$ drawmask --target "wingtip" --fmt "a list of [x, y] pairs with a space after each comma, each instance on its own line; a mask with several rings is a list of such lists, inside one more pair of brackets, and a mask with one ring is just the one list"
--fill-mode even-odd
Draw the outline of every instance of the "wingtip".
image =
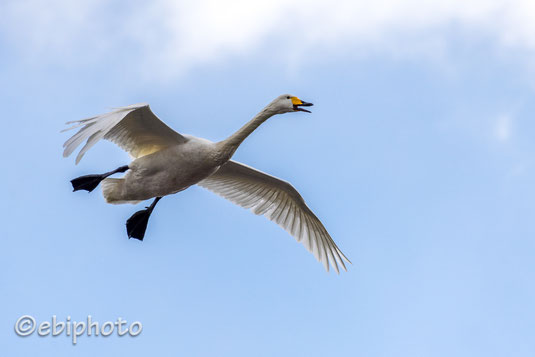
[[79, 165], [78, 164], [81, 160], [84, 154], [85, 153], [79, 153], [76, 158], [75, 163], [75, 165]]
[[334, 265], [335, 270], [338, 276], [340, 273], [340, 271], [338, 265], [337, 266], [336, 262], [332, 265]]

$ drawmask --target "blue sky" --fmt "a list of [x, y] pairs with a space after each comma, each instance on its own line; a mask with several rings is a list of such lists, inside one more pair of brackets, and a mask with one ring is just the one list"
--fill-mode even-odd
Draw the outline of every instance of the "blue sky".
[[[535, 354], [534, 220], [535, 182], [534, 102], [535, 78], [534, 6], [524, 1], [472, 1], [469, 6], [455, 0], [431, 4], [421, 1], [341, 1], [334, 8], [318, 3], [270, 1], [221, 3], [203, 0], [192, 4], [168, 1], [142, 2], [73, 2], [4, 1], [0, 9], [6, 20], [0, 26], [0, 71], [4, 129], [2, 190], [3, 244], [0, 254], [2, 321], [0, 328], [2, 351], [9, 356], [53, 355], [292, 356], [348, 355], [355, 356], [531, 356]], [[327, 273], [312, 255], [278, 226], [196, 186], [159, 202], [143, 242], [127, 240], [123, 222], [143, 205], [106, 206], [99, 189], [92, 193], [71, 192], [69, 180], [82, 174], [104, 172], [126, 163], [129, 157], [111, 143], [99, 142], [76, 167], [73, 158], [62, 159], [62, 144], [70, 135], [59, 133], [65, 122], [105, 112], [109, 108], [144, 101], [176, 131], [217, 140], [230, 135], [277, 95], [288, 92], [314, 103], [313, 114], [293, 113], [271, 118], [246, 140], [233, 158], [293, 183], [353, 263], [346, 274]], [[139, 337], [80, 337], [75, 347], [67, 336], [19, 338], [14, 332], [15, 320], [28, 313], [39, 322], [57, 319], [114, 321], [119, 317], [144, 324]]]

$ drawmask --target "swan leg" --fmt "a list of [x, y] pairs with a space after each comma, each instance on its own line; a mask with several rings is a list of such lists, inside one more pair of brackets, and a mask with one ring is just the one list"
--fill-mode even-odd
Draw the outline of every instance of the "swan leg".
[[145, 209], [136, 212], [127, 220], [126, 225], [127, 230], [128, 238], [134, 238], [142, 241], [144, 237], [148, 222], [150, 216], [155, 207], [158, 202], [162, 197], [156, 197], [150, 206]]
[[81, 176], [70, 181], [73, 187], [73, 192], [80, 190], [85, 190], [89, 192], [93, 191], [100, 183], [104, 179], [116, 173], [120, 172], [124, 172], [129, 169], [129, 165], [124, 165], [112, 171], [102, 174], [93, 174]]

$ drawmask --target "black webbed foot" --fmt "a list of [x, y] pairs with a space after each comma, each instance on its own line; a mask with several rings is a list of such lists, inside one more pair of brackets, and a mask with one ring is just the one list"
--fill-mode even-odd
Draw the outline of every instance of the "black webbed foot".
[[100, 174], [93, 174], [81, 176], [70, 181], [73, 187], [73, 192], [80, 190], [85, 190], [89, 192], [93, 191], [100, 183], [105, 177]]
[[142, 241], [143, 240], [150, 216], [155, 206], [162, 197], [156, 197], [150, 206], [151, 207], [146, 207], [146, 209], [135, 212], [126, 222], [127, 233], [129, 238], [134, 238]]
[[129, 165], [124, 165], [112, 171], [102, 174], [93, 174], [81, 176], [70, 181], [73, 187], [73, 191], [84, 190], [90, 192], [94, 190], [100, 183], [104, 179], [116, 173], [120, 172], [124, 172], [129, 169]]
[[146, 209], [135, 212], [126, 222], [127, 233], [129, 238], [134, 238], [142, 241], [143, 240], [148, 223], [149, 218], [152, 212], [151, 208], [146, 208]]

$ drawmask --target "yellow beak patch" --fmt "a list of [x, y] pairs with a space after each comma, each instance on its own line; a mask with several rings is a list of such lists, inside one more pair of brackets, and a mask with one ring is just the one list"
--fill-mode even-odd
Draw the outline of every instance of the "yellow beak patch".
[[299, 98], [295, 97], [291, 97], [292, 104], [295, 105], [299, 105], [303, 104], [301, 100]]

